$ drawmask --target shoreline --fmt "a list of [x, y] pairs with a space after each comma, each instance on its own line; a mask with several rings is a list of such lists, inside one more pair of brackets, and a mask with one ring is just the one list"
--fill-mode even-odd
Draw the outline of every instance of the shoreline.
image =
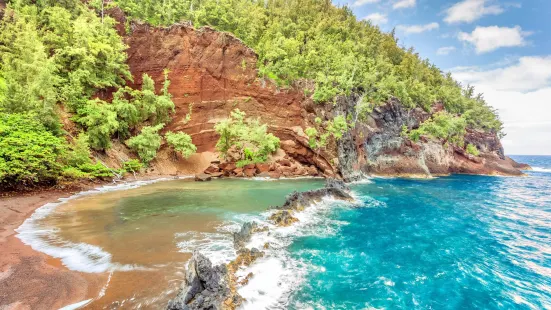
[[0, 298], [1, 302], [0, 306], [6, 309], [34, 309], [38, 307], [49, 308], [59, 308], [88, 299], [91, 294], [99, 294], [103, 276], [99, 274], [87, 274], [70, 270], [63, 265], [61, 260], [34, 250], [31, 246], [24, 244], [17, 236], [16, 229], [38, 209], [46, 204], [55, 202], [62, 198], [70, 196], [82, 191], [89, 190], [103, 184], [80, 184], [63, 189], [52, 188], [16, 194], [0, 198], [0, 252], [4, 254], [0, 256]]
[[122, 180], [116, 183], [112, 181], [82, 182], [75, 182], [62, 187], [41, 188], [37, 190], [26, 192], [11, 192], [7, 195], [0, 197], [0, 254], [0, 286], [0, 309], [33, 309], [37, 308], [56, 309], [81, 303], [87, 300], [96, 298], [104, 288], [108, 278], [108, 273], [88, 273], [71, 270], [63, 265], [62, 260], [33, 249], [30, 245], [25, 244], [17, 235], [17, 229], [40, 208], [51, 203], [59, 203], [63, 199], [71, 199], [87, 192], [93, 194], [101, 188], [112, 185], [129, 184], [142, 181], [158, 181], [178, 179], [190, 176], [141, 176]]
[[[108, 273], [87, 273], [71, 270], [63, 265], [62, 260], [35, 250], [17, 237], [17, 229], [39, 209], [47, 204], [59, 202], [65, 198], [71, 199], [86, 193], [93, 194], [102, 192], [98, 189], [112, 185], [131, 184], [135, 182], [145, 181], [160, 182], [194, 177], [189, 175], [183, 176], [166, 175], [150, 176], [146, 176], [130, 177], [115, 183], [111, 181], [87, 182], [77, 182], [61, 188], [43, 188], [35, 191], [25, 192], [13, 192], [4, 197], [0, 197], [0, 252], [8, 254], [0, 256], [0, 294], [1, 306], [10, 309], [35, 308], [39, 305], [46, 308], [59, 308], [70, 305], [74, 305], [97, 298], [107, 281]], [[371, 177], [396, 178], [412, 178], [412, 176], [380, 176], [374, 175]], [[234, 178], [247, 180], [262, 181], [257, 178]]]

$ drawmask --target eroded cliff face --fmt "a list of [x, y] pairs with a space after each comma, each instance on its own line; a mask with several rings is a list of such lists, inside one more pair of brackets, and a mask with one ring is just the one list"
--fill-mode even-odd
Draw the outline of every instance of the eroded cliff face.
[[[269, 125], [269, 130], [281, 139], [281, 148], [289, 158], [307, 167], [316, 167], [321, 175], [342, 177], [346, 180], [355, 180], [367, 174], [415, 176], [430, 176], [457, 173], [521, 175], [520, 166], [504, 156], [503, 148], [496, 134], [468, 130], [465, 141], [474, 144], [481, 152], [481, 156], [475, 157], [468, 154], [462, 149], [425, 139], [415, 143], [401, 136], [402, 125], [415, 128], [443, 107], [437, 105], [430, 114], [420, 109], [407, 110], [396, 100], [391, 100], [383, 106], [379, 107], [365, 120], [360, 121], [338, 141], [331, 141], [325, 150], [312, 150], [308, 145], [308, 140], [303, 129], [313, 126], [316, 116], [328, 121], [338, 115], [345, 115], [347, 119], [357, 120], [355, 105], [360, 98], [357, 94], [338, 98], [337, 104], [315, 105], [300, 86], [282, 90], [269, 81], [260, 78], [256, 67], [257, 55], [234, 36], [206, 27], [195, 29], [188, 25], [177, 25], [167, 28], [159, 28], [135, 24], [127, 38], [130, 69], [134, 77], [131, 87], [141, 87], [143, 73], [147, 73], [161, 86], [164, 78], [163, 71], [168, 68], [171, 84], [169, 89], [176, 107], [172, 122], [166, 126], [165, 131], [182, 131], [190, 134], [200, 153], [214, 153], [218, 136], [213, 129], [216, 122], [227, 117], [232, 110], [237, 108]], [[165, 145], [153, 165], [161, 168], [169, 158]], [[207, 168], [209, 161], [202, 160], [197, 165], [199, 170]]]
[[[214, 152], [219, 137], [213, 129], [216, 122], [229, 116], [230, 112], [237, 108], [246, 113], [248, 117], [259, 118], [269, 126], [269, 131], [280, 137], [282, 148], [289, 156], [306, 165], [316, 165], [322, 174], [334, 175], [334, 171], [327, 159], [322, 156], [317, 156], [310, 150], [302, 129], [308, 125], [303, 105], [311, 99], [306, 98], [300, 89], [279, 90], [271, 81], [260, 79], [256, 67], [257, 55], [239, 40], [230, 34], [216, 31], [207, 27], [196, 29], [187, 25], [177, 25], [167, 28], [156, 28], [145, 25], [133, 25], [131, 34], [127, 38], [130, 69], [134, 77], [133, 87], [141, 87], [142, 75], [146, 73], [152, 77], [160, 88], [164, 79], [163, 72], [168, 68], [171, 84], [169, 89], [176, 107], [172, 122], [166, 126], [165, 131], [182, 131], [190, 134], [199, 152]], [[191, 113], [191, 118], [186, 117]]]
[[354, 178], [353, 174], [357, 166], [366, 174], [425, 177], [447, 175], [452, 173], [473, 174], [504, 175], [521, 175], [525, 166], [515, 163], [512, 159], [505, 157], [503, 148], [496, 133], [479, 131], [468, 129], [465, 138], [465, 145], [473, 143], [480, 151], [480, 156], [474, 156], [469, 154], [462, 148], [446, 144], [442, 141], [430, 140], [423, 137], [418, 142], [414, 142], [402, 136], [402, 127], [406, 126], [410, 129], [417, 128], [433, 114], [443, 109], [442, 105], [435, 105], [430, 113], [426, 112], [419, 108], [409, 110], [404, 108], [399, 101], [394, 99], [382, 106], [374, 109], [373, 113], [353, 130], [353, 138], [351, 142], [343, 141], [347, 143], [346, 149], [354, 148], [358, 158], [354, 165], [339, 169], [345, 178]]

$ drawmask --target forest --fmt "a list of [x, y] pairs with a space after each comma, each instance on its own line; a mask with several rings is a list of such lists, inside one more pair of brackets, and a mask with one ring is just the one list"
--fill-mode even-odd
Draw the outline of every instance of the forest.
[[[393, 96], [408, 108], [419, 108], [430, 111], [434, 103], [441, 102], [446, 110], [416, 129], [405, 128], [404, 134], [416, 139], [422, 134], [448, 138], [451, 143], [461, 144], [466, 127], [502, 134], [502, 125], [496, 113], [471, 86], [458, 84], [452, 77], [418, 55], [414, 49], [401, 46], [394, 32], [385, 33], [368, 21], [358, 20], [349, 8], [336, 6], [327, 0], [118, 0], [114, 1], [96, 0], [11, 0], [3, 12], [0, 29], [0, 187], [8, 187], [18, 184], [54, 183], [62, 179], [105, 177], [139, 170], [154, 158], [164, 139], [173, 150], [185, 158], [197, 150], [186, 133], [158, 133], [170, 121], [174, 106], [168, 88], [170, 84], [167, 71], [163, 86], [155, 87], [154, 81], [144, 74], [142, 89], [132, 89], [125, 85], [132, 79], [127, 63], [126, 45], [115, 29], [116, 22], [106, 12], [117, 5], [129, 16], [128, 22], [146, 22], [160, 27], [190, 21], [196, 28], [206, 25], [234, 34], [258, 54], [257, 68], [261, 78], [273, 80], [281, 88], [293, 87], [297, 81], [307, 80], [315, 82], [315, 90], [309, 96], [318, 104], [336, 104], [336, 98], [354, 93], [362, 96], [356, 107], [360, 120]], [[257, 151], [250, 151], [245, 161], [260, 161], [280, 143], [267, 134], [262, 124], [245, 120], [237, 110], [227, 123], [218, 124], [217, 129], [222, 135], [232, 128], [254, 127], [258, 135], [253, 138], [234, 133], [235, 141], [256, 141]], [[120, 170], [109, 168], [90, 154], [110, 149], [113, 138], [122, 141], [141, 159], [123, 163]], [[327, 136], [310, 128], [307, 132], [313, 148], [323, 144]], [[347, 129], [347, 123], [335, 118], [329, 126], [337, 136]], [[79, 135], [64, 131], [63, 122], [66, 118], [78, 126]], [[107, 90], [114, 91], [113, 99], [107, 102], [97, 98], [96, 94]], [[230, 147], [219, 141], [219, 147], [223, 150]]]

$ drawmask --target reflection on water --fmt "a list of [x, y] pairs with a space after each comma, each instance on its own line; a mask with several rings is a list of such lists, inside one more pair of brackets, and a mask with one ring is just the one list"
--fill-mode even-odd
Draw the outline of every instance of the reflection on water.
[[306, 190], [322, 186], [322, 180], [292, 180], [270, 181], [224, 180], [202, 183], [185, 180], [176, 180], [156, 183], [124, 191], [114, 191], [75, 199], [60, 205], [52, 212], [37, 223], [42, 233], [35, 229], [36, 241], [42, 243], [43, 249], [50, 246], [53, 255], [65, 251], [63, 262], [70, 268], [87, 272], [101, 272], [111, 275], [103, 296], [93, 301], [88, 307], [93, 308], [115, 307], [136, 308], [159, 308], [164, 306], [182, 280], [185, 262], [189, 259], [192, 250], [198, 248], [216, 262], [226, 261], [234, 255], [232, 243], [231, 232], [237, 230], [241, 223], [254, 218], [270, 206], [283, 203], [285, 196], [294, 190]]

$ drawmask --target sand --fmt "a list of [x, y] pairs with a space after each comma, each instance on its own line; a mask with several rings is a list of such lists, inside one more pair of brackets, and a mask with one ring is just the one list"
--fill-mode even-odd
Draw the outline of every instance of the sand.
[[76, 192], [98, 186], [98, 184], [81, 185], [78, 189], [54, 190], [50, 189], [0, 198], [0, 309], [56, 309], [97, 296], [107, 279], [104, 274], [88, 274], [71, 271], [64, 267], [59, 260], [39, 252], [34, 251], [31, 247], [24, 244], [16, 237], [15, 229], [38, 208], [49, 202], [54, 202], [63, 197], [68, 197]]

